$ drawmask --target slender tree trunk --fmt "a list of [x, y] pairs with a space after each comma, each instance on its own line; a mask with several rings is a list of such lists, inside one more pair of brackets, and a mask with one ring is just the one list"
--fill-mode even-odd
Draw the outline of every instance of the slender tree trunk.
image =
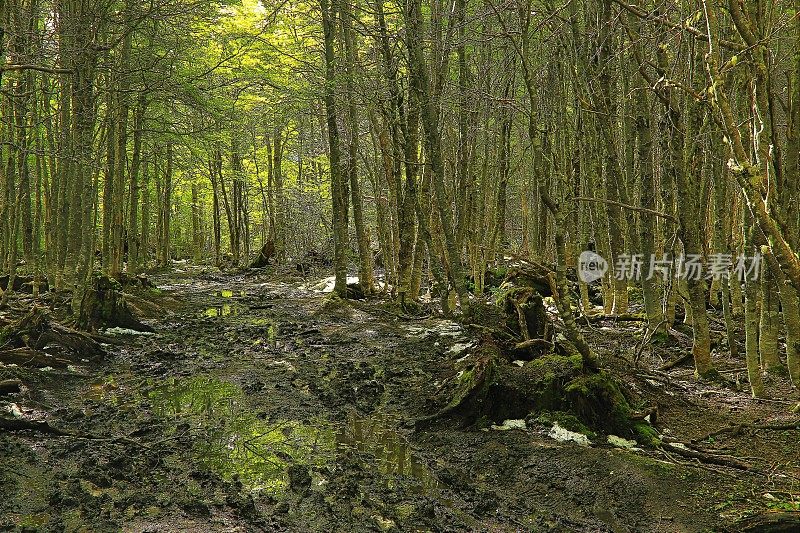
[[[612, 59], [615, 53], [613, 48], [614, 38], [612, 31], [615, 17], [610, 0], [602, 0], [601, 22], [598, 46], [598, 67], [596, 96], [600, 111], [597, 117], [600, 129], [601, 137], [604, 141], [605, 169], [605, 191], [607, 200], [618, 201], [621, 193], [622, 181], [622, 173], [616, 141], [617, 119], [617, 105], [611, 93], [613, 88], [612, 75]], [[625, 221], [619, 206], [608, 203], [605, 207], [608, 217], [610, 246], [611, 250], [610, 265], [616, 265], [625, 252]], [[614, 280], [614, 302], [613, 313], [626, 313], [628, 309], [627, 280], [622, 276], [616, 276]]]
[[172, 203], [173, 157], [173, 146], [172, 142], [168, 142], [166, 146], [166, 166], [164, 174], [164, 183], [163, 190], [164, 198], [162, 202], [163, 214], [161, 247], [162, 245], [162, 266], [169, 265], [171, 258], [171, 225]]
[[[759, 357], [759, 314], [757, 305], [759, 294], [759, 286], [757, 281], [748, 276], [744, 278], [745, 290], [744, 314], [745, 330], [746, 363], [751, 390], [753, 397], [759, 398], [764, 396], [764, 388]], [[745, 235], [744, 246], [745, 254], [755, 249], [754, 244], [754, 235], [755, 231], [750, 213], [745, 212], [744, 221], [744, 231]]]
[[324, 99], [328, 137], [333, 211], [334, 255], [335, 283], [334, 292], [341, 297], [347, 297], [347, 274], [348, 240], [347, 199], [342, 170], [340, 144], [335, 97], [335, 81], [336, 71], [334, 45], [335, 35], [335, 11], [330, 4], [330, 0], [320, 0], [324, 38], [325, 83], [324, 92]]
[[409, 66], [411, 74], [411, 88], [419, 102], [424, 133], [426, 154], [430, 170], [436, 204], [444, 240], [449, 269], [449, 276], [458, 297], [462, 310], [466, 311], [469, 304], [459, 250], [457, 249], [450, 214], [452, 210], [447, 198], [444, 181], [444, 164], [442, 153], [438, 111], [432, 97], [428, 71], [422, 47], [423, 38], [420, 0], [407, 0], [405, 13], [406, 21], [406, 42], [409, 53]]
[[139, 271], [139, 247], [141, 242], [138, 217], [140, 196], [139, 176], [141, 164], [142, 141], [146, 106], [146, 96], [144, 92], [140, 92], [137, 101], [137, 105], [134, 114], [133, 148], [130, 173], [128, 228], [128, 254], [127, 271], [134, 275]]
[[347, 105], [347, 112], [349, 135], [349, 142], [347, 160], [345, 166], [349, 181], [353, 213], [353, 219], [359, 253], [359, 283], [365, 294], [372, 294], [374, 284], [370, 241], [365, 222], [361, 186], [358, 175], [359, 138], [360, 132], [356, 99], [355, 80], [357, 61], [357, 49], [352, 29], [351, 13], [348, 0], [338, 0], [344, 40], [346, 71]]
[[779, 289], [774, 275], [768, 261], [774, 261], [767, 253], [766, 261], [762, 261], [762, 266], [760, 279], [761, 301], [759, 332], [759, 353], [762, 370], [771, 373], [778, 373], [784, 370], [780, 359], [778, 339], [780, 325], [779, 306]]
[[276, 254], [278, 261], [283, 262], [286, 260], [286, 232], [285, 209], [284, 184], [282, 168], [283, 150], [283, 133], [282, 128], [277, 128], [273, 137], [274, 145], [272, 153], [273, 159], [272, 168], [274, 203], [274, 229]]
[[150, 172], [149, 157], [144, 162], [142, 187], [141, 188], [143, 198], [142, 203], [140, 244], [138, 256], [137, 265], [147, 268], [148, 263], [150, 259], [150, 239], [151, 217], [150, 213], [151, 203], [151, 193], [149, 188], [150, 176]]
[[[659, 289], [655, 273], [651, 271], [651, 259], [656, 253], [656, 236], [659, 232], [654, 214], [643, 212], [641, 216], [639, 237], [641, 248], [642, 262], [641, 281], [648, 326], [651, 331], [658, 329], [665, 331], [666, 327], [660, 301]], [[652, 151], [651, 114], [649, 102], [645, 92], [639, 89], [636, 93], [636, 109], [637, 115], [635, 120], [638, 148], [639, 169], [641, 177], [641, 187], [640, 200], [642, 208], [655, 210], [655, 192], [653, 176]]]

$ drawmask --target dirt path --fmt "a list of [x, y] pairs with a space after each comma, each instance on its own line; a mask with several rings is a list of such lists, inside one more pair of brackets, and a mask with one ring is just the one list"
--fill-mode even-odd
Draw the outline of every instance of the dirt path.
[[[440, 405], [432, 398], [458, 358], [468, 355], [474, 339], [456, 323], [436, 319], [402, 320], [378, 304], [348, 306], [292, 284], [250, 277], [205, 276], [201, 279], [158, 278], [162, 293], [180, 298], [180, 308], [151, 320], [157, 335], [127, 335], [103, 367], [39, 371], [31, 389], [12, 401], [25, 417], [42, 419], [76, 436], [50, 436], [29, 432], [0, 433], [0, 528], [24, 530], [241, 531], [723, 531], [745, 515], [772, 509], [790, 511], [800, 470], [796, 431], [729, 436], [724, 445], [753, 464], [753, 472], [700, 464], [657, 450], [633, 451], [607, 446], [584, 447], [547, 438], [545, 430], [461, 431], [455, 423], [414, 433], [407, 422], [435, 411]], [[683, 387], [629, 375], [630, 384], [664, 404], [661, 423], [678, 438], [691, 438], [740, 420], [731, 405], [744, 401], [740, 393], [685, 391], [686, 403], [668, 399]]]

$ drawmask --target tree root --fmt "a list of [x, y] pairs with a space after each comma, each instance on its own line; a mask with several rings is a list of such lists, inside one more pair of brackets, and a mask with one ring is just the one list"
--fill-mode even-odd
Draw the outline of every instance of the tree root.
[[734, 436], [738, 435], [746, 429], [753, 430], [768, 430], [779, 431], [800, 430], [800, 420], [796, 420], [790, 422], [771, 424], [762, 424], [744, 423], [727, 426], [719, 429], [693, 440], [693, 442], [701, 442], [720, 435], [727, 434]]
[[84, 358], [99, 358], [105, 356], [105, 351], [97, 340], [90, 335], [70, 328], [51, 320], [49, 313], [44, 309], [34, 305], [29, 312], [17, 321], [9, 324], [0, 332], [0, 337], [3, 343], [0, 347], [0, 359], [17, 364], [24, 365], [65, 367], [71, 362], [64, 358], [46, 355], [41, 351], [46, 347], [52, 345], [60, 346], [69, 350], [77, 357]]
[[661, 445], [663, 449], [681, 456], [698, 460], [704, 463], [728, 467], [740, 470], [748, 471], [752, 471], [752, 466], [732, 456], [717, 454], [697, 450], [689, 447], [684, 444], [677, 442], [668, 442], [664, 440]]
[[414, 424], [415, 429], [423, 429], [428, 427], [438, 420], [457, 414], [462, 411], [469, 409], [470, 405], [476, 402], [480, 403], [488, 391], [493, 379], [496, 368], [503, 356], [495, 346], [482, 346], [484, 353], [478, 359], [469, 372], [465, 373], [467, 377], [448, 405], [435, 414], [416, 420]]
[[601, 314], [597, 315], [584, 315], [580, 320], [585, 320], [592, 324], [605, 321], [622, 322], [639, 322], [646, 321], [647, 317], [640, 314], [624, 314], [612, 315]]
[[794, 531], [800, 530], [800, 513], [796, 512], [766, 512], [749, 517], [732, 524], [731, 528], [723, 531], [737, 532], [740, 533], [772, 532], [776, 533]]
[[548, 348], [552, 349], [554, 345], [550, 341], [543, 339], [535, 338], [537, 339], [531, 339], [517, 343], [513, 349], [516, 351], [522, 351], [527, 350], [531, 348]]

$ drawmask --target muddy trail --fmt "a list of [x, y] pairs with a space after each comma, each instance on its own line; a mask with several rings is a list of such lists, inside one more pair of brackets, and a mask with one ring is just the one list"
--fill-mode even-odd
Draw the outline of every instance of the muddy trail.
[[[668, 374], [645, 370], [686, 350], [684, 345], [655, 346], [637, 353], [639, 370], [630, 363], [631, 346], [638, 342], [636, 326], [598, 323], [587, 332], [605, 364], [642, 397], [659, 406], [658, 433], [702, 451], [700, 459], [662, 447], [646, 448], [621, 440], [598, 439], [591, 446], [558, 438], [547, 425], [496, 421], [488, 428], [460, 428], [459, 420], [445, 420], [419, 431], [411, 422], [437, 411], [447, 400], [440, 391], [477, 342], [474, 334], [448, 319], [400, 317], [381, 301], [344, 303], [294, 282], [276, 281], [268, 277], [198, 273], [153, 277], [159, 288], [150, 297], [161, 304], [145, 319], [157, 333], [135, 335], [120, 329], [104, 363], [33, 371], [15, 367], [1, 368], [3, 378], [21, 377], [27, 386], [20, 394], [4, 398], [3, 407], [26, 419], [45, 421], [62, 435], [30, 431], [0, 431], [0, 528], [23, 531], [643, 531], [795, 531], [800, 489], [798, 430], [760, 428], [790, 417], [786, 402], [756, 402], [734, 386], [696, 384], [689, 366], [677, 366]], [[716, 454], [740, 461], [741, 468], [702, 459]], [[734, 372], [742, 362], [728, 362]]]

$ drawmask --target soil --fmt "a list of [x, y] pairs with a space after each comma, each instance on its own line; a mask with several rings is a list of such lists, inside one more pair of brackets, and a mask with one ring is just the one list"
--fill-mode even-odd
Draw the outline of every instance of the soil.
[[665, 442], [682, 442], [703, 455], [736, 458], [746, 469], [717, 464], [678, 453], [670, 445], [617, 448], [598, 435], [590, 447], [552, 439], [545, 424], [531, 424], [513, 429], [463, 428], [460, 419], [444, 419], [418, 430], [412, 423], [446, 406], [458, 368], [478, 344], [477, 334], [448, 319], [403, 316], [380, 299], [346, 303], [302, 286], [303, 280], [266, 273], [227, 275], [190, 268], [150, 278], [157, 285], [135, 300], [155, 334], [137, 334], [117, 329], [106, 360], [56, 369], [0, 366], [0, 380], [20, 379], [23, 391], [0, 398], [1, 407], [60, 432], [0, 431], [0, 529], [23, 531], [590, 531], [608, 532], [796, 531], [795, 513], [800, 509], [800, 431], [750, 428], [796, 420], [790, 409], [798, 400], [783, 376], [770, 381], [772, 402], [750, 399], [742, 361], [729, 361], [724, 344], [717, 347], [716, 363], [729, 382], [697, 383], [689, 362], [662, 373], [653, 369], [686, 353], [691, 340], [671, 336], [640, 349], [641, 331], [638, 323], [603, 321], [582, 326], [604, 367], [628, 386], [641, 405], [658, 407], [654, 426]]

